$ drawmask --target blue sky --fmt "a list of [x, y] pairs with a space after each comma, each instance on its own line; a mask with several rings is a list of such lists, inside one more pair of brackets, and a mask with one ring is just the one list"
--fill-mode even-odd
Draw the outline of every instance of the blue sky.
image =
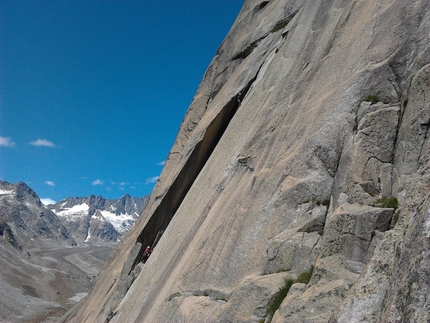
[[176, 136], [181, 122], [205, 71], [240, 10], [244, 0], [25, 0], [0, 0], [0, 179], [14, 183], [24, 181], [41, 197], [57, 201], [70, 196], [102, 195], [106, 198], [117, 198], [127, 193], [133, 196], [149, 195]]

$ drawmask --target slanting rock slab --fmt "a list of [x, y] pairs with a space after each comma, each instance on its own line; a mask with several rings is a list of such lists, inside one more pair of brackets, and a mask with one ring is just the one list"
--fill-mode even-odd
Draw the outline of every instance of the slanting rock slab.
[[[279, 287], [279, 279], [264, 280], [264, 289], [259, 278], [286, 269], [285, 275], [296, 276], [314, 264], [316, 268], [308, 285], [294, 287], [275, 316], [276, 322], [328, 322], [332, 316], [347, 317], [355, 296], [349, 289], [372, 280], [362, 273], [377, 259], [373, 251], [385, 243], [387, 229], [400, 230], [400, 234], [391, 236], [399, 245], [394, 263], [398, 266], [388, 283], [395, 296], [389, 297], [378, 319], [382, 322], [396, 321], [426, 322], [424, 312], [416, 309], [427, 305], [425, 295], [429, 285], [424, 267], [428, 243], [420, 228], [424, 227], [423, 214], [428, 214], [429, 137], [427, 128], [420, 128], [430, 116], [428, 88], [430, 5], [429, 0], [357, 1], [293, 1], [289, 0], [267, 1], [247, 0], [234, 24], [210, 65], [188, 110], [159, 180], [145, 208], [133, 228], [117, 247], [86, 300], [69, 321], [74, 322], [198, 322], [257, 322], [263, 319], [263, 307]], [[398, 199], [398, 210], [379, 207], [376, 202], [382, 198]], [[136, 269], [143, 265], [143, 248], [156, 243], [154, 251], [139, 273]], [[408, 299], [399, 292], [402, 288], [414, 297]], [[340, 309], [342, 300], [346, 301], [345, 312]], [[409, 238], [399, 242], [404, 233]], [[226, 300], [217, 298], [227, 294]]]

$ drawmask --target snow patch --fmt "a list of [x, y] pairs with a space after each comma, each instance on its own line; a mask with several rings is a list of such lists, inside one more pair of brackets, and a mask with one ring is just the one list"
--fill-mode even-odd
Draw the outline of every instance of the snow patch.
[[106, 219], [111, 223], [118, 232], [122, 234], [123, 233], [127, 232], [131, 227], [135, 220], [132, 215], [128, 214], [121, 214], [117, 215], [114, 213], [107, 211], [101, 211], [100, 209], [100, 212], [103, 216]]
[[13, 195], [14, 193], [14, 191], [12, 190], [4, 190], [0, 189], [0, 195]]
[[68, 220], [72, 220], [84, 217], [88, 215], [89, 209], [89, 205], [85, 204], [82, 204], [76, 205], [70, 208], [66, 208], [56, 212], [56, 215], [62, 217], [67, 217]]
[[91, 237], [91, 233], [90, 230], [91, 224], [88, 228], [87, 236], [84, 241], [85, 242], [86, 242], [90, 241]]
[[102, 211], [103, 212], [105, 211], [98, 210], [98, 212], [96, 212], [93, 216], [93, 218], [98, 218], [102, 221], [107, 221], [105, 217], [102, 215]]

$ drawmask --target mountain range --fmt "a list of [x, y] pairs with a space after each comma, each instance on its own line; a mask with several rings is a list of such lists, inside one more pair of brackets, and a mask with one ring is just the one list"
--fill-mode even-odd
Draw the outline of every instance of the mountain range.
[[71, 235], [78, 243], [100, 241], [109, 241], [113, 242], [117, 241], [126, 233], [127, 233], [138, 217], [148, 197], [136, 198], [127, 194], [118, 199], [105, 199], [101, 196], [92, 195], [88, 197], [75, 197], [67, 198], [46, 207], [56, 214]]
[[102, 241], [117, 242], [123, 235], [127, 233], [138, 217], [148, 197], [132, 197], [127, 194], [118, 199], [105, 199], [101, 196], [92, 195], [88, 197], [70, 197], [50, 205], [44, 205], [34, 191], [24, 183], [13, 184], [0, 180], [0, 230], [7, 234], [11, 243], [18, 243], [15, 236], [19, 236], [19, 240], [25, 241], [34, 236], [64, 242], [73, 245], [77, 243]]
[[24, 183], [13, 184], [0, 180], [0, 322], [45, 322], [56, 321], [61, 315], [85, 296], [102, 267], [104, 262], [118, 241], [133, 225], [145, 203], [147, 197], [137, 198], [125, 195], [118, 199], [105, 199], [100, 196], [94, 196], [79, 198], [67, 198], [53, 205], [44, 205], [34, 191]]

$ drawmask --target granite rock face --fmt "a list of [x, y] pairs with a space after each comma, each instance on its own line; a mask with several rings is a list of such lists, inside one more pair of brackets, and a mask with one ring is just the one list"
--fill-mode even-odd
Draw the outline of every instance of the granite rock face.
[[[430, 247], [430, 149], [429, 136], [430, 100], [430, 0], [352, 1], [275, 0], [269, 1], [247, 0], [233, 26], [210, 65], [187, 113], [159, 180], [134, 227], [117, 246], [83, 305], [63, 319], [72, 322], [325, 322], [429, 322]], [[292, 281], [313, 266], [313, 273], [309, 283], [294, 283], [272, 317], [267, 311], [286, 278]], [[154, 246], [154, 252], [144, 265], [142, 254], [147, 245]]]

